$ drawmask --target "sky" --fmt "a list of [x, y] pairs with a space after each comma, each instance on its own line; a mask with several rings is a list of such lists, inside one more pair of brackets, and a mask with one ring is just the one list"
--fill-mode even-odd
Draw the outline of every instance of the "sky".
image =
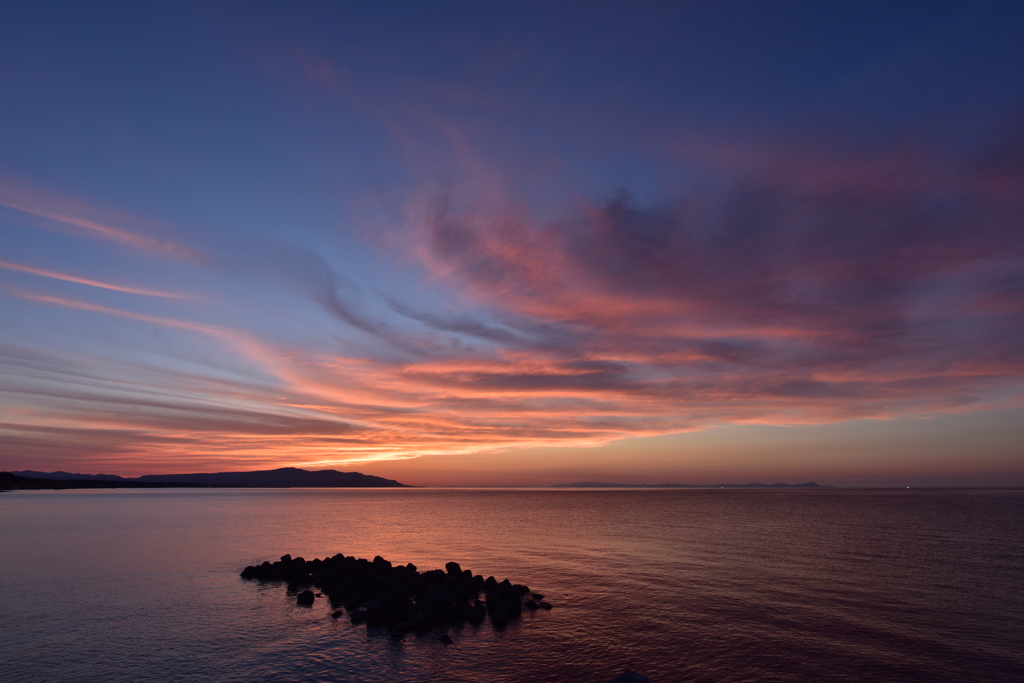
[[418, 485], [542, 485], [575, 481], [645, 483], [816, 482], [842, 486], [1024, 486], [1024, 40], [1024, 4], [1017, 2], [724, 2], [301, 2], [7, 3], [0, 27], [0, 468], [134, 475], [295, 467], [359, 471]]

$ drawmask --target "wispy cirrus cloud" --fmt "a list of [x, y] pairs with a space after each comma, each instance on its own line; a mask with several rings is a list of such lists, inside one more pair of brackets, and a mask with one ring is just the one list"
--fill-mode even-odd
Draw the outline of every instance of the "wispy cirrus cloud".
[[[89, 452], [97, 463], [172, 458], [178, 463], [194, 461], [201, 450], [210, 463], [327, 464], [532, 446], [599, 445], [616, 439], [691, 431], [722, 424], [800, 424], [956, 412], [1020, 403], [1024, 372], [1024, 279], [1023, 192], [1019, 122], [968, 152], [944, 156], [935, 150], [879, 147], [854, 153], [804, 138], [754, 146], [708, 142], [678, 145], [673, 152], [699, 180], [667, 192], [661, 201], [638, 201], [627, 189], [599, 197], [564, 196], [556, 212], [540, 212], [519, 194], [514, 179], [486, 166], [467, 133], [438, 113], [395, 107], [387, 124], [415, 167], [443, 156], [412, 131], [425, 124], [452, 146], [449, 179], [413, 190], [401, 222], [371, 239], [427, 273], [423, 286], [436, 294], [429, 305], [410, 293], [383, 293], [359, 285], [331, 264], [328, 255], [292, 247], [276, 249], [272, 271], [324, 315], [337, 343], [305, 343], [259, 329], [237, 329], [37, 293], [12, 292], [26, 300], [205, 335], [264, 369], [261, 378], [214, 379], [208, 373], [146, 372], [122, 366], [37, 371], [47, 387], [7, 384], [6, 391], [24, 403], [18, 428], [8, 425], [5, 438], [61, 451], [84, 429], [107, 447]], [[90, 230], [107, 239], [161, 251], [161, 244], [96, 228], [93, 220], [64, 221], [89, 213], [70, 206], [32, 212]], [[5, 262], [0, 267], [134, 293], [153, 293]], [[306, 76], [339, 89], [335, 73]], [[101, 377], [132, 377], [115, 387]], [[4, 202], [24, 212], [31, 202]], [[429, 178], [430, 170], [417, 167], [414, 177]]]
[[26, 273], [48, 278], [71, 282], [99, 288], [127, 293], [165, 298], [186, 299], [191, 297], [185, 295], [144, 288], [123, 285], [119, 285], [42, 268], [0, 260], [0, 269]]
[[72, 232], [88, 237], [112, 242], [172, 257], [195, 261], [201, 260], [199, 254], [191, 248], [153, 235], [156, 229], [144, 220], [117, 210], [102, 208], [57, 192], [6, 176], [0, 176], [0, 204], [29, 215], [46, 219], [45, 221], [33, 221], [33, 226]]
[[[217, 379], [206, 371], [157, 370], [106, 360], [95, 367], [68, 367], [21, 354], [0, 356], [19, 417], [0, 430], [0, 440], [54, 454], [71, 452], [79, 432], [94, 434], [83, 457], [109, 468], [132, 461], [261, 465], [345, 463], [532, 446], [597, 445], [621, 438], [684, 432], [721, 424], [812, 424], [853, 419], [959, 412], [1020, 403], [1024, 369], [1024, 320], [1021, 303], [1024, 242], [1014, 220], [1023, 214], [1017, 196], [983, 191], [970, 159], [939, 168], [923, 162], [905, 170], [921, 177], [888, 183], [865, 171], [824, 182], [809, 166], [843, 164], [822, 151], [786, 162], [784, 149], [768, 163], [715, 168], [716, 182], [660, 203], [643, 205], [624, 191], [600, 200], [574, 200], [555, 219], [531, 219], [528, 207], [462, 206], [440, 199], [408, 213], [417, 219], [400, 228], [409, 245], [406, 259], [422, 258], [432, 286], [449, 297], [443, 310], [361, 289], [316, 254], [290, 253], [278, 266], [297, 291], [343, 330], [358, 330], [374, 342], [336, 347], [271, 339], [259, 331], [160, 316], [39, 293], [11, 291], [25, 300], [205, 335], [264, 369], [260, 377]], [[788, 163], [802, 170], [779, 173]]]

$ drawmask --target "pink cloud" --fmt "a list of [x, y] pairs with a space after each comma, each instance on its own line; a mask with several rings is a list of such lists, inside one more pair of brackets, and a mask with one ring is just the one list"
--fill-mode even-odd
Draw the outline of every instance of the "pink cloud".
[[143, 288], [121, 285], [117, 285], [92, 279], [76, 276], [56, 271], [4, 261], [0, 261], [0, 269], [22, 272], [48, 278], [77, 283], [99, 288], [128, 293], [150, 296], [181, 299], [190, 298], [184, 295]]
[[193, 261], [199, 260], [198, 255], [189, 248], [152, 235], [157, 229], [152, 225], [136, 217], [111, 209], [103, 209], [58, 193], [6, 177], [0, 177], [0, 204], [30, 215], [48, 219], [32, 225], [49, 229], [69, 230], [88, 237], [114, 242], [135, 248]]
[[[722, 424], [801, 424], [960, 412], [1022, 403], [1024, 319], [1020, 316], [1024, 247], [1019, 196], [990, 190], [994, 173], [1007, 188], [1018, 181], [1008, 161], [936, 160], [923, 153], [885, 152], [851, 158], [807, 145], [747, 154], [705, 152], [714, 183], [658, 203], [640, 204], [627, 191], [601, 199], [567, 199], [560, 215], [538, 217], [475, 155], [468, 137], [454, 128], [446, 133], [470, 179], [443, 198], [422, 189], [405, 212], [406, 223], [381, 240], [406, 244], [405, 262], [420, 260], [427, 274], [425, 285], [450, 297], [448, 306], [427, 310], [389, 294], [382, 306], [359, 306], [326, 261], [310, 256], [288, 271], [298, 289], [336, 324], [374, 341], [340, 351], [269, 339], [254, 331], [158, 316], [37, 293], [14, 292], [23, 299], [206, 335], [264, 370], [268, 378], [233, 381], [171, 372], [146, 375], [126, 367], [74, 371], [91, 378], [54, 382], [64, 387], [51, 395], [18, 386], [19, 419], [0, 429], [0, 441], [46, 453], [77, 452], [93, 463], [168, 462], [182, 469], [206, 453], [203, 468], [289, 464], [329, 465], [534, 446], [596, 446], [623, 438], [692, 431]], [[150, 293], [14, 264], [13, 269], [123, 291]], [[19, 359], [45, 378], [67, 378], [72, 372], [41, 361]], [[118, 396], [95, 377], [129, 376]]]

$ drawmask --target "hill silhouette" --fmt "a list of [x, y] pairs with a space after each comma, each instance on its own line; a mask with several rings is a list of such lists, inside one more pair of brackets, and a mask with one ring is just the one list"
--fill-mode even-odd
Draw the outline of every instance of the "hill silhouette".
[[[46, 473], [28, 470], [8, 473], [17, 478], [32, 479], [34, 483], [22, 482], [24, 488], [120, 488], [170, 486], [245, 487], [285, 488], [298, 487], [406, 487], [406, 485], [393, 480], [355, 472], [342, 472], [335, 470], [310, 471], [292, 467], [286, 467], [272, 470], [259, 471], [179, 474], [144, 475], [136, 478], [129, 478], [103, 474], [97, 475], [74, 474], [63, 472]], [[51, 481], [53, 486], [45, 485]]]
[[334, 470], [311, 471], [292, 467], [287, 467], [266, 471], [206, 473], [166, 475], [145, 475], [138, 478], [139, 482], [173, 482], [194, 483], [212, 486], [241, 487], [404, 487], [408, 486], [394, 480], [353, 472], [342, 472]]

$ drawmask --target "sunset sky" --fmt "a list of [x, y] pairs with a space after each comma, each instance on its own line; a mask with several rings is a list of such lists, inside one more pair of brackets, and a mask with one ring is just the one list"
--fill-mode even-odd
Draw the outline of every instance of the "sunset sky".
[[807, 481], [847, 486], [1024, 485], [1024, 2], [428, 2], [7, 3], [0, 26], [0, 469], [138, 474], [304, 467], [354, 470], [420, 485], [545, 484], [585, 480], [638, 482]]

